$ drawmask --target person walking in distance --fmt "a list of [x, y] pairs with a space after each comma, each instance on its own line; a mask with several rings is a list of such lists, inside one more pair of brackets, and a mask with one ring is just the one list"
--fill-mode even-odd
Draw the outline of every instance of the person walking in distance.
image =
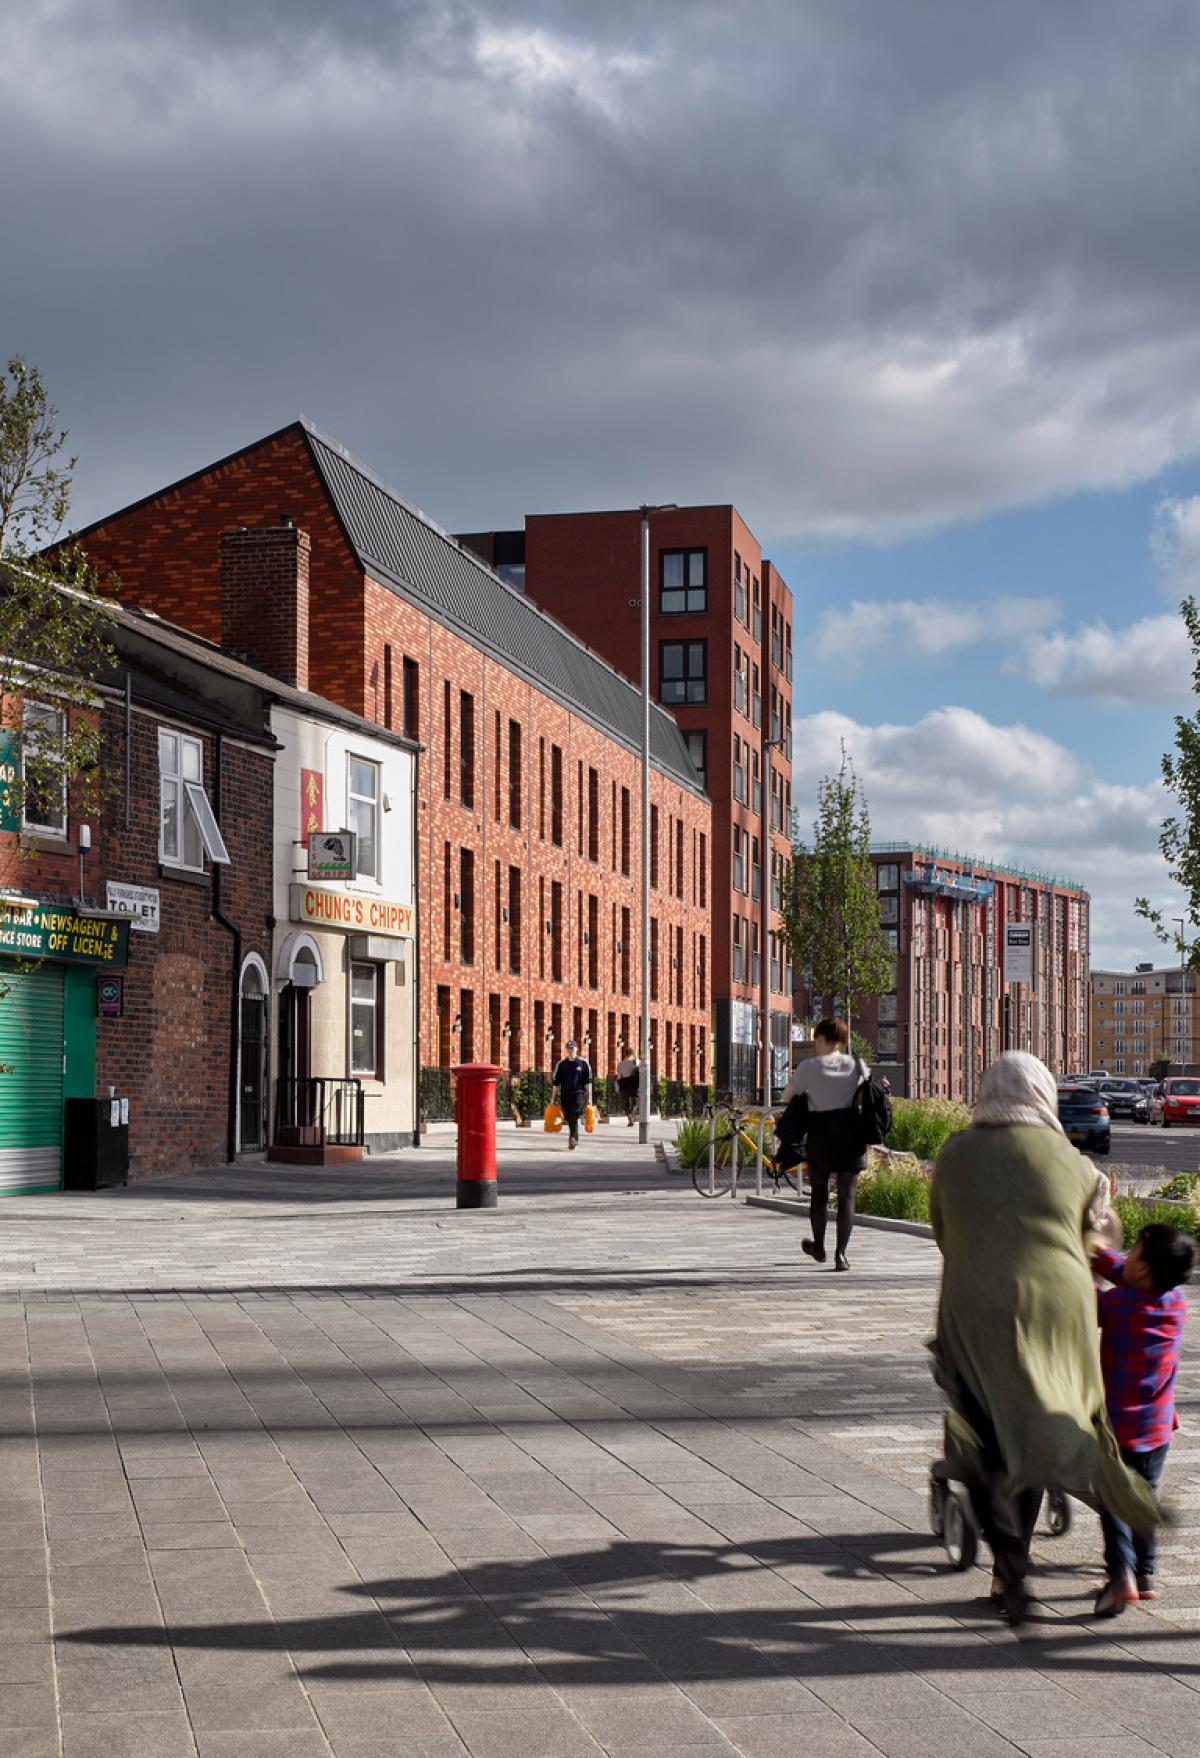
[[825, 1241], [830, 1180], [836, 1180], [837, 1204], [835, 1270], [849, 1271], [848, 1248], [853, 1226], [856, 1179], [867, 1163], [854, 1108], [855, 1095], [871, 1074], [863, 1063], [848, 1053], [849, 1029], [844, 1019], [825, 1018], [818, 1023], [813, 1036], [817, 1055], [798, 1064], [781, 1096], [784, 1103], [800, 1098], [806, 1118], [812, 1238], [801, 1241], [804, 1252], [818, 1263], [826, 1262]]
[[587, 1060], [579, 1056], [577, 1042], [572, 1039], [567, 1042], [566, 1055], [556, 1066], [552, 1078], [555, 1099], [562, 1109], [569, 1133], [568, 1148], [573, 1151], [578, 1145], [579, 1121], [586, 1105], [592, 1103], [592, 1070]]
[[640, 1059], [632, 1053], [628, 1053], [618, 1062], [617, 1071], [618, 1089], [627, 1121], [627, 1125], [632, 1127], [638, 1106], [640, 1082]]

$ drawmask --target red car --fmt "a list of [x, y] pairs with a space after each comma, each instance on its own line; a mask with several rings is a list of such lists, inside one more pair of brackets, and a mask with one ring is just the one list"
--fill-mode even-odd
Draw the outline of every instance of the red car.
[[1172, 1077], [1164, 1080], [1161, 1099], [1154, 1108], [1160, 1111], [1162, 1126], [1200, 1124], [1200, 1078]]

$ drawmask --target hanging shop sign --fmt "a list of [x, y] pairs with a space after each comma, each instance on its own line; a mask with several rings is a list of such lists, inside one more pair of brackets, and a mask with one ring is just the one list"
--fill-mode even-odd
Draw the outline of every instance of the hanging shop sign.
[[121, 968], [127, 963], [129, 923], [80, 913], [71, 908], [50, 904], [38, 904], [32, 909], [0, 899], [0, 953], [33, 960], [46, 958], [58, 961], [80, 962]]
[[18, 831], [20, 827], [20, 815], [16, 804], [15, 789], [20, 777], [20, 750], [18, 734], [14, 729], [0, 729], [0, 831]]
[[109, 912], [128, 916], [132, 930], [140, 932], [158, 933], [160, 926], [160, 894], [158, 889], [111, 881], [106, 883], [106, 905]]
[[310, 880], [349, 881], [356, 876], [356, 834], [348, 831], [314, 831], [307, 836], [307, 875]]
[[328, 890], [310, 885], [297, 884], [291, 887], [291, 920], [358, 933], [411, 937], [416, 933], [416, 906], [382, 898]]
[[1031, 984], [1033, 980], [1033, 961], [1034, 929], [1031, 923], [1007, 922], [1004, 927], [1004, 976], [1006, 982]]

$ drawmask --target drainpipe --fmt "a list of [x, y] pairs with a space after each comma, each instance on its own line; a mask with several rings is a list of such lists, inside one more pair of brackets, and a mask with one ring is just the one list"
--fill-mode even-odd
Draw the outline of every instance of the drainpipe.
[[412, 1141], [414, 1148], [421, 1145], [420, 1093], [422, 1036], [421, 1031], [421, 971], [420, 950], [421, 930], [419, 882], [420, 747], [413, 755], [412, 816], [412, 883], [416, 929], [414, 936], [414, 970], [412, 1003], [415, 1023], [413, 1085], [413, 1124]]
[[[238, 1150], [236, 1124], [239, 1069], [239, 1024], [240, 978], [242, 958], [242, 931], [222, 911], [222, 865], [212, 862], [212, 891], [211, 916], [231, 934], [233, 956], [227, 1111], [227, 1161], [232, 1164], [236, 1159]], [[214, 812], [219, 826], [222, 812], [223, 734], [218, 728], [215, 738]]]

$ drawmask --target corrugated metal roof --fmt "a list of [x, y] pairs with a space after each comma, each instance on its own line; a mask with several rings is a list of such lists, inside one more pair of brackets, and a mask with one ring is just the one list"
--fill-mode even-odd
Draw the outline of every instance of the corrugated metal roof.
[[[335, 442], [305, 421], [303, 425], [312, 456], [359, 563], [374, 579], [419, 602], [455, 631], [462, 633], [564, 704], [637, 751], [641, 744], [641, 694], [637, 688], [424, 515], [404, 501]], [[651, 760], [656, 767], [696, 792], [703, 792], [678, 723], [658, 705], [651, 704]]]

